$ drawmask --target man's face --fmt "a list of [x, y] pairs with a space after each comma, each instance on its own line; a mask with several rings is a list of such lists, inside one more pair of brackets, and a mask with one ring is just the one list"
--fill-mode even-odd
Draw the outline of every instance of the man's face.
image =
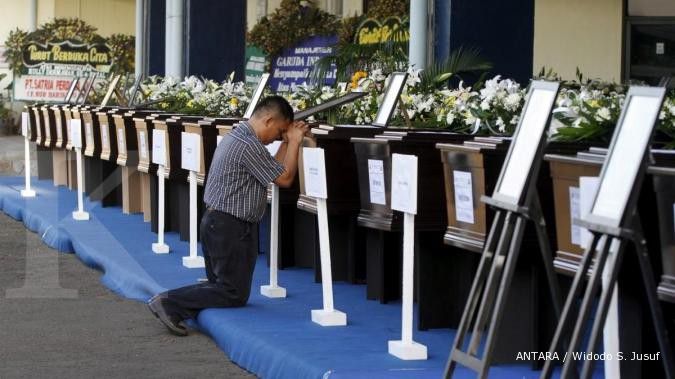
[[288, 120], [278, 114], [271, 114], [266, 121], [266, 128], [270, 133], [265, 137], [269, 137], [269, 141], [265, 141], [266, 143], [270, 143], [276, 140], [281, 140], [283, 135], [288, 129], [292, 123]]

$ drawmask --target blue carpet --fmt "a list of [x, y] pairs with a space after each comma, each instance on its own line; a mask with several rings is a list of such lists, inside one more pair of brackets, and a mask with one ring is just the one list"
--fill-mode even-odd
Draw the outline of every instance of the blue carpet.
[[[400, 303], [383, 304], [366, 300], [365, 286], [335, 283], [334, 290], [336, 308], [348, 314], [348, 327], [324, 328], [311, 322], [310, 310], [321, 308], [321, 285], [313, 282], [313, 271], [308, 269], [287, 269], [280, 272], [280, 285], [286, 287], [289, 295], [286, 299], [268, 299], [259, 295], [259, 287], [267, 282], [269, 273], [262, 255], [256, 267], [251, 298], [248, 307], [233, 309], [209, 309], [200, 313], [196, 326], [210, 335], [221, 349], [238, 365], [264, 378], [440, 378], [454, 334], [453, 330], [414, 331], [414, 339], [428, 347], [429, 359], [425, 361], [403, 361], [387, 354], [387, 340], [400, 339]], [[79, 222], [72, 220], [71, 213], [76, 208], [76, 194], [63, 187], [54, 187], [50, 181], [33, 181], [38, 197], [28, 200], [21, 198], [19, 192], [23, 187], [23, 178], [0, 177], [0, 209], [13, 218], [22, 221], [28, 229], [40, 234], [46, 244], [62, 252], [73, 252], [87, 265], [103, 272], [102, 283], [121, 296], [143, 302], [160, 291], [194, 283], [204, 275], [203, 269], [184, 269], [180, 258], [188, 253], [188, 243], [179, 241], [177, 233], [167, 233], [166, 241], [172, 249], [171, 255], [152, 254], [151, 245], [157, 239], [140, 215], [124, 215], [119, 207], [102, 208], [98, 202], [85, 202], [85, 208], [91, 215], [90, 221]], [[538, 378], [538, 372], [530, 369], [528, 364], [496, 366], [490, 371], [490, 378]], [[475, 374], [461, 367], [456, 374], [457, 378], [474, 378]]]

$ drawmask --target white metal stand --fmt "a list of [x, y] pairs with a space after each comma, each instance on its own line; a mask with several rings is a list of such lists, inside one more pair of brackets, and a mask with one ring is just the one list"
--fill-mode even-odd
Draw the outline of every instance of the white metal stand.
[[260, 291], [261, 294], [269, 298], [286, 298], [286, 289], [278, 285], [278, 239], [279, 217], [279, 188], [276, 184], [271, 184], [271, 190], [272, 194], [271, 199], [271, 210], [270, 233], [270, 284], [268, 285], [261, 286]]
[[74, 220], [82, 221], [89, 220], [89, 213], [84, 211], [83, 202], [83, 184], [82, 153], [80, 147], [76, 147], [76, 161], [77, 179], [78, 201], [78, 207], [77, 211], [74, 211], [72, 215]]
[[158, 165], [157, 176], [158, 174], [158, 242], [152, 244], [152, 249], [155, 254], [166, 254], [170, 252], [170, 247], [164, 242], [165, 216], [165, 165]]
[[36, 196], [36, 192], [31, 189], [31, 172], [30, 151], [29, 140], [27, 136], [25, 138], [25, 189], [21, 191], [21, 196], [30, 198]]
[[332, 282], [332, 273], [330, 251], [330, 243], [329, 238], [326, 199], [317, 198], [317, 214], [319, 230], [321, 270], [322, 278], [323, 302], [323, 309], [311, 311], [312, 321], [323, 326], [343, 326], [347, 324], [347, 315], [343, 312], [334, 309]]
[[414, 269], [414, 215], [406, 212], [404, 216], [403, 257], [403, 268], [402, 313], [402, 336], [401, 340], [392, 340], [388, 341], [388, 353], [404, 360], [427, 360], [427, 347], [412, 340], [413, 321], [413, 291], [414, 279], [413, 275]]
[[187, 257], [183, 257], [183, 266], [189, 268], [201, 268], [205, 267], [204, 257], [197, 255], [197, 177], [195, 171], [189, 171], [189, 187], [190, 215], [189, 213], [190, 221], [190, 238], [189, 245], [190, 255]]

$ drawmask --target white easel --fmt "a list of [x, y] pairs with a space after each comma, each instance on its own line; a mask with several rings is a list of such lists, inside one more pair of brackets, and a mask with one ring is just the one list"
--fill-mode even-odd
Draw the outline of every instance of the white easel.
[[192, 133], [181, 132], [181, 167], [189, 171], [189, 205], [190, 209], [189, 216], [189, 230], [190, 234], [189, 241], [189, 256], [183, 257], [183, 266], [189, 268], [201, 268], [205, 267], [204, 257], [197, 255], [197, 208], [200, 204], [197, 204], [197, 172], [200, 171], [200, 162], [201, 140], [199, 135]]
[[77, 186], [78, 209], [72, 213], [73, 219], [80, 221], [89, 220], [89, 213], [84, 211], [83, 202], [83, 179], [82, 156], [82, 127], [80, 119], [71, 119], [70, 124], [72, 144], [75, 149], [76, 153]]
[[417, 191], [418, 161], [416, 156], [408, 155], [392, 154], [392, 179], [391, 188], [392, 194], [391, 209], [404, 212], [403, 249], [402, 308], [402, 321], [401, 340], [388, 340], [388, 353], [404, 360], [427, 360], [427, 347], [412, 340], [413, 326], [413, 298], [414, 276], [414, 244], [415, 240], [414, 233], [415, 228], [414, 220], [417, 209]]
[[305, 186], [307, 195], [315, 198], [317, 203], [317, 214], [319, 233], [320, 253], [323, 299], [323, 309], [313, 310], [311, 312], [312, 321], [323, 326], [343, 326], [347, 324], [347, 315], [343, 312], [334, 309], [332, 274], [327, 208], [326, 204], [327, 192], [324, 149], [318, 148], [308, 148], [304, 147], [303, 154]]
[[[278, 285], [278, 250], [279, 210], [279, 187], [273, 183], [270, 185], [271, 193], [271, 209], [270, 232], [270, 284], [261, 286], [260, 291], [261, 295], [271, 298], [286, 298], [286, 289]], [[266, 146], [272, 156], [275, 156], [280, 146], [280, 141], [276, 141]]]
[[22, 112], [22, 135], [25, 141], [25, 182], [25, 189], [21, 190], [21, 196], [27, 198], [31, 198], [36, 196], [36, 192], [31, 189], [31, 172], [30, 151], [28, 131], [29, 129], [29, 123], [30, 121], [28, 112]]
[[165, 140], [166, 136], [164, 130], [153, 129], [152, 162], [158, 165], [157, 175], [158, 177], [158, 202], [157, 206], [158, 212], [158, 242], [152, 244], [152, 249], [155, 254], [166, 254], [170, 252], [170, 247], [164, 242], [165, 216], [165, 179], [166, 151]]

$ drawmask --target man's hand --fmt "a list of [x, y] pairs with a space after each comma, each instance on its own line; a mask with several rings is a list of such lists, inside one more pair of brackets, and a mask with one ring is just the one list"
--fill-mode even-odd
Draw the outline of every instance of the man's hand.
[[289, 142], [295, 142], [299, 144], [301, 143], [305, 135], [308, 130], [308, 125], [303, 121], [295, 121], [288, 129], [285, 134], [285, 139]]

